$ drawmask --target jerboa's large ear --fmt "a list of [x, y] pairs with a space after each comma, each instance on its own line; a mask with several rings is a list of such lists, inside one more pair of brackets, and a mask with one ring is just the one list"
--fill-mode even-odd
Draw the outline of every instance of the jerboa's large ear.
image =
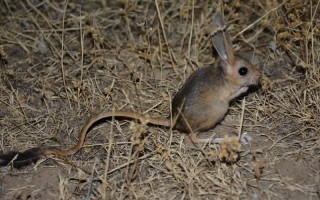
[[221, 12], [216, 12], [214, 19], [214, 27], [216, 31], [213, 36], [213, 42], [214, 46], [222, 60], [231, 66], [235, 63], [234, 49], [233, 49], [230, 37], [224, 28], [224, 23], [223, 18]]

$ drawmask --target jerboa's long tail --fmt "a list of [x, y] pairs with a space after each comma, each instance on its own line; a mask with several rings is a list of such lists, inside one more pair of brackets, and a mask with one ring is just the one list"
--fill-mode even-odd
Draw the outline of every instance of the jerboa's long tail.
[[43, 156], [49, 155], [64, 156], [68, 156], [74, 154], [81, 149], [83, 145], [88, 131], [92, 125], [102, 119], [113, 117], [118, 117], [125, 118], [136, 119], [147, 124], [151, 124], [169, 127], [171, 126], [171, 122], [166, 119], [160, 119], [150, 118], [149, 116], [133, 112], [119, 111], [112, 111], [106, 112], [91, 117], [83, 127], [79, 136], [79, 139], [77, 144], [71, 148], [67, 150], [61, 150], [54, 147], [46, 146], [38, 147], [27, 150], [23, 152], [12, 151], [5, 154], [0, 153], [0, 166], [5, 166], [10, 165], [15, 168], [20, 168], [31, 164], [36, 162]]

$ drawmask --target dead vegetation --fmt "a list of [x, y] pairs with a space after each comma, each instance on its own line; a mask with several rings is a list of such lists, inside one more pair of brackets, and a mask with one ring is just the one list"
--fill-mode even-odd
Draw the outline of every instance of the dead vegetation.
[[141, 0], [133, 1], [115, 0], [69, 1], [5, 0], [0, 2], [0, 126], [0, 151], [23, 150], [42, 145], [49, 145], [67, 148], [76, 143], [79, 131], [89, 116], [108, 110], [127, 110], [145, 113], [155, 117], [167, 117], [170, 113], [170, 101], [187, 77], [196, 69], [213, 63], [217, 55], [213, 49], [210, 37], [212, 18], [217, 8], [222, 8], [237, 52], [252, 60], [265, 76], [260, 89], [233, 103], [223, 123], [204, 135], [215, 137], [237, 137], [243, 112], [242, 132], [247, 132], [253, 139], [250, 144], [242, 145], [231, 139], [226, 145], [208, 144], [203, 146], [205, 155], [184, 140], [185, 135], [175, 131], [122, 120], [105, 120], [93, 127], [88, 136], [84, 148], [74, 156], [63, 158], [44, 158], [32, 167], [16, 170], [9, 167], [0, 169], [0, 199], [178, 199], [318, 199], [320, 194], [320, 114], [320, 54], [319, 1], [311, 0], [303, 1], [299, 0], [245, 1], [181, 1]]

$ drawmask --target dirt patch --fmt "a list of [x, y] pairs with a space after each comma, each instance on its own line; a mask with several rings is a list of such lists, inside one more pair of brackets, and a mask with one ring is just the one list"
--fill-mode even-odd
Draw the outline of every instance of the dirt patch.
[[10, 174], [10, 173], [2, 177], [0, 183], [1, 191], [0, 198], [4, 200], [19, 199], [23, 200], [32, 199], [49, 199], [47, 200], [55, 199], [59, 199], [60, 195], [59, 186], [59, 175], [61, 174], [61, 170], [56, 167], [52, 168], [44, 167], [37, 170], [33, 170], [28, 172], [18, 172]]

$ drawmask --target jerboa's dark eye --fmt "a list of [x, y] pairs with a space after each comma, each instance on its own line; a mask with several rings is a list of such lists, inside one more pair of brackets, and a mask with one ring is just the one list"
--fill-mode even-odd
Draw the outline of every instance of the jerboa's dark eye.
[[246, 67], [241, 67], [238, 72], [241, 76], [245, 76], [248, 72], [248, 68]]

